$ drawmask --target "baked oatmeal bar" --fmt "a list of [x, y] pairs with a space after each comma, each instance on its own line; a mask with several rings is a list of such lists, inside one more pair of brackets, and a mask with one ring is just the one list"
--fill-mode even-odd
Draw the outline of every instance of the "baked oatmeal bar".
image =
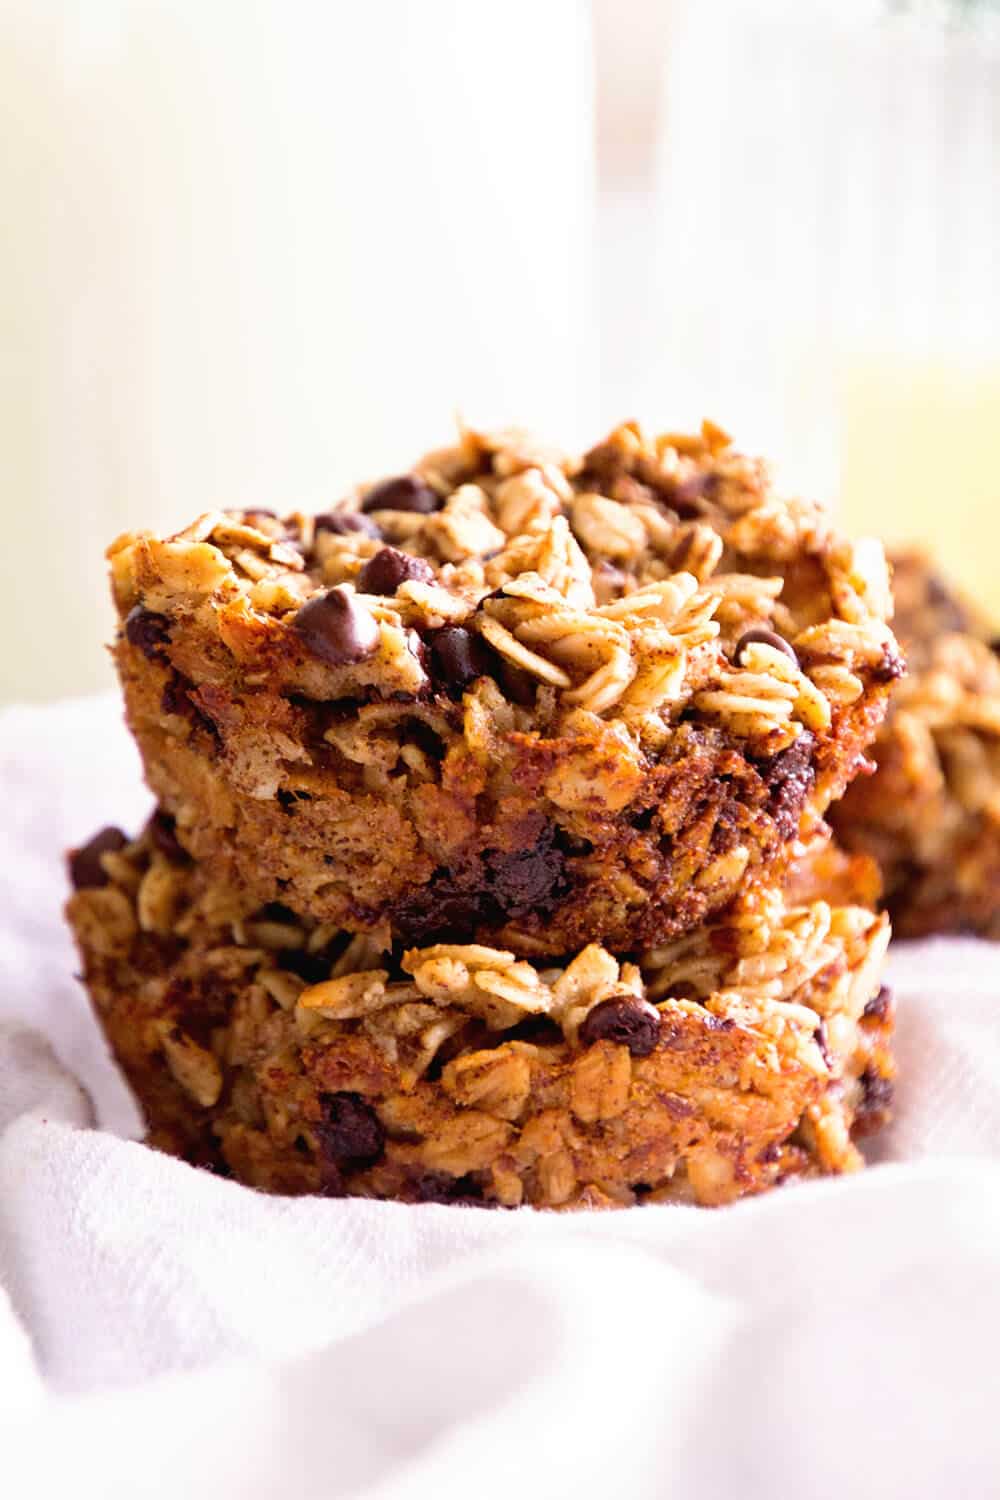
[[169, 819], [159, 814], [136, 842], [108, 829], [71, 859], [76, 890], [67, 906], [89, 992], [105, 1031], [148, 1116], [151, 1143], [267, 1191], [546, 1207], [611, 1207], [655, 1200], [721, 1204], [796, 1178], [851, 1171], [863, 1165], [854, 1139], [886, 1121], [891, 1101], [893, 1002], [878, 978], [889, 935], [888, 919], [858, 906], [790, 905], [775, 890], [760, 891], [725, 919], [627, 962], [593, 942], [571, 959], [544, 967], [501, 949], [470, 943], [394, 948], [387, 932], [350, 936], [272, 905], [249, 914], [179, 849]]
[[831, 905], [862, 906], [874, 911], [882, 905], [883, 885], [879, 866], [872, 856], [863, 852], [845, 850], [833, 837], [829, 824], [825, 826], [804, 845], [788, 867], [781, 888], [786, 901], [796, 905], [810, 904], [817, 900], [825, 900]]
[[939, 932], [968, 931], [1000, 938], [1000, 663], [986, 623], [938, 578], [927, 558], [914, 552], [894, 558], [894, 587], [897, 598], [897, 628], [907, 654], [909, 671], [873, 751], [878, 773], [855, 782], [844, 802], [831, 812], [838, 836], [847, 848], [874, 856], [882, 872], [888, 904], [898, 935], [915, 937]]
[[528, 955], [559, 956], [597, 940], [624, 952], [696, 927], [763, 875], [774, 879], [798, 838], [812, 829], [861, 764], [902, 666], [890, 628], [887, 571], [877, 542], [846, 543], [816, 505], [777, 497], [762, 462], [742, 456], [711, 423], [698, 436], [649, 438], [629, 423], [577, 461], [560, 458], [520, 436], [464, 432], [457, 446], [425, 457], [412, 472], [360, 491], [327, 515], [213, 512], [168, 541], [146, 533], [121, 536], [109, 551], [121, 631], [114, 652], [149, 782], [184, 846], [221, 884], [349, 931], [390, 930], [412, 944], [473, 939]]

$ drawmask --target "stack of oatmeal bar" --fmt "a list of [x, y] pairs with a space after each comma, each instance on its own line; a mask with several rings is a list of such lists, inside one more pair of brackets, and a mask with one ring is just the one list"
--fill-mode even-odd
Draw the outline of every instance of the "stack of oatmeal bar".
[[126, 534], [108, 552], [120, 627], [114, 655], [157, 812], [134, 839], [110, 827], [72, 855], [69, 912], [95, 1011], [146, 1112], [152, 1144], [267, 1191], [540, 1207], [608, 1207], [654, 1201], [720, 1204], [790, 1180], [859, 1167], [856, 1139], [886, 1120], [892, 1095], [892, 1000], [878, 977], [890, 933], [870, 858], [830, 847], [824, 816], [866, 761], [903, 664], [892, 631], [888, 570], [878, 543], [845, 541], [819, 506], [776, 494], [764, 463], [739, 453], [718, 427], [652, 438], [630, 422], [581, 457], [567, 458], [518, 433], [468, 432], [406, 473], [360, 489], [325, 514], [213, 511], [173, 538]]

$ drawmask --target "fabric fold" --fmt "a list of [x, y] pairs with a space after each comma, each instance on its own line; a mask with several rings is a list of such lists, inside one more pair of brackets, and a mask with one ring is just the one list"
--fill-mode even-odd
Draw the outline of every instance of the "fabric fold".
[[[123, 799], [124, 735], [110, 706], [79, 703], [0, 717], [0, 755], [39, 796], [1, 810], [0, 842], [27, 873], [0, 914], [0, 1376], [0, 1444], [5, 1475], [30, 1475], [31, 1493], [118, 1497], [191, 1495], [404, 1497], [546, 1495], [824, 1496], [840, 1492], [914, 1497], [987, 1493], [1000, 1467], [993, 1364], [1000, 1331], [1000, 1020], [995, 949], [965, 939], [898, 949], [890, 964], [899, 1007], [900, 1110], [866, 1173], [789, 1188], [719, 1211], [660, 1206], [610, 1214], [556, 1214], [342, 1200], [266, 1198], [138, 1145], [133, 1108], [69, 975], [61, 918], [61, 850]], [[55, 746], [87, 734], [92, 751], [47, 798]]]

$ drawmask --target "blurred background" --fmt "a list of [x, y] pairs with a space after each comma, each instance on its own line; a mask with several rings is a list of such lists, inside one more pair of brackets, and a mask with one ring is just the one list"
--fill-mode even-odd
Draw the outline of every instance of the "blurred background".
[[3, 516], [0, 580], [8, 625], [0, 658], [0, 702], [85, 693], [109, 684], [103, 548], [123, 528], [176, 528], [209, 506], [321, 507], [351, 481], [393, 471], [451, 435], [456, 410], [473, 423], [534, 425], [569, 447], [632, 414], [660, 428], [716, 417], [745, 446], [772, 454], [787, 485], [829, 498], [852, 529], [923, 541], [1000, 619], [1000, 7], [992, 0], [810, 0], [365, 0], [0, 0], [0, 500]]

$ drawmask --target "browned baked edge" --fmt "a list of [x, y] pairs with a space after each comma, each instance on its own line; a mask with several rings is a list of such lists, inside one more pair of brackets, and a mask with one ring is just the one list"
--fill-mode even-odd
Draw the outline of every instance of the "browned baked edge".
[[883, 875], [886, 902], [898, 937], [914, 937], [962, 931], [1000, 938], [1000, 662], [986, 622], [938, 576], [928, 558], [911, 551], [894, 557], [894, 587], [897, 597], [897, 628], [907, 653], [909, 673], [873, 749], [875, 776], [859, 779], [830, 816], [846, 848], [875, 858]]
[[389, 927], [411, 943], [477, 938], [532, 955], [562, 955], [597, 939], [625, 952], [699, 926], [757, 880], [772, 879], [860, 767], [902, 666], [889, 625], [888, 575], [877, 543], [847, 544], [816, 505], [777, 496], [764, 465], [735, 451], [718, 428], [652, 439], [627, 423], [578, 461], [559, 458], [515, 435], [464, 434], [457, 447], [430, 455], [410, 474], [357, 493], [327, 516], [214, 513], [168, 542], [143, 533], [120, 538], [109, 552], [121, 630], [114, 652], [149, 782], [186, 846], [222, 882], [260, 903], [278, 899], [297, 913], [357, 932]]
[[95, 1012], [148, 1117], [151, 1143], [267, 1191], [548, 1207], [615, 1206], [658, 1200], [720, 1204], [799, 1178], [855, 1170], [863, 1163], [853, 1139], [885, 1122], [891, 1101], [893, 1003], [878, 977], [889, 934], [887, 919], [858, 906], [792, 905], [776, 890], [759, 891], [723, 920], [627, 962], [596, 943], [548, 968], [473, 943], [400, 951], [386, 933], [349, 937], [273, 906], [249, 913], [179, 849], [169, 819], [159, 814], [136, 842], [108, 829], [70, 860], [77, 888], [67, 908]]

